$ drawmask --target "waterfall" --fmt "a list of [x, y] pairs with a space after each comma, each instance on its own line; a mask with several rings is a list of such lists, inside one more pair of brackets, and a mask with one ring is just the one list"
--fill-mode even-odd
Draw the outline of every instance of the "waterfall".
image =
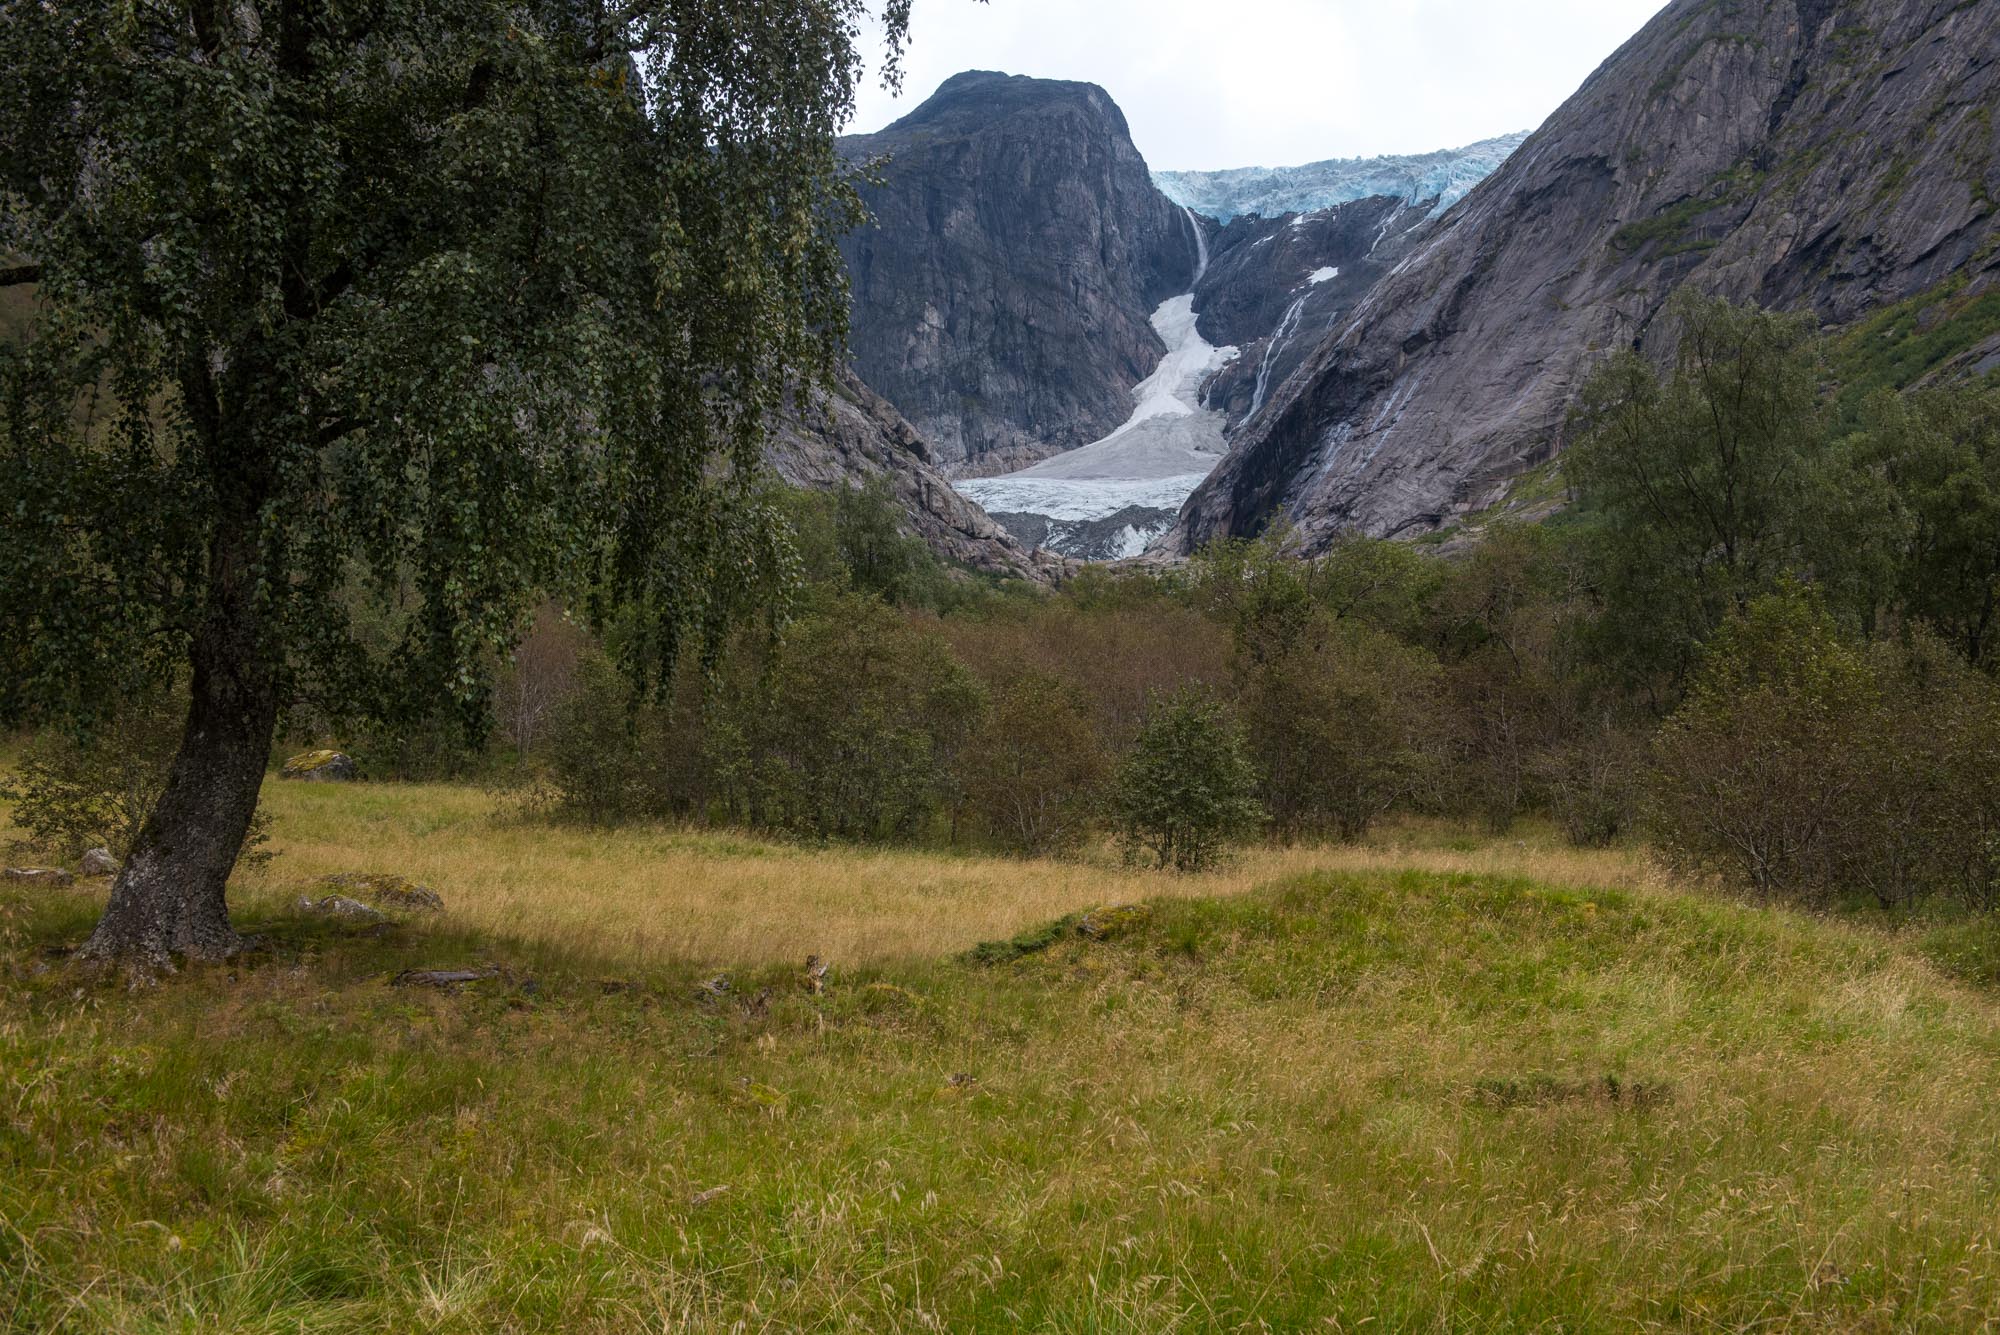
[[1191, 208], [1183, 205], [1183, 211], [1194, 234], [1197, 248], [1197, 267], [1190, 290], [1198, 286], [1204, 277], [1209, 266], [1209, 252], [1205, 237], [1198, 220]]
[[1272, 369], [1287, 340], [1296, 329], [1307, 298], [1301, 295], [1288, 309], [1273, 335], [1260, 364], [1252, 405], [1244, 420], [1245, 425], [1257, 416], [1265, 402]]

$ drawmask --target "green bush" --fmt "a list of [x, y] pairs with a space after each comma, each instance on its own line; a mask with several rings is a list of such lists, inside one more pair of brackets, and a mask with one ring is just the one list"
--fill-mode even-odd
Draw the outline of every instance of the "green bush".
[[571, 670], [567, 694], [552, 709], [540, 745], [538, 781], [530, 791], [530, 803], [555, 818], [607, 826], [635, 819], [701, 815], [710, 795], [710, 770], [702, 714], [701, 684], [694, 666], [685, 664], [676, 679], [676, 689], [664, 703], [636, 700], [630, 682], [603, 653], [582, 653]]
[[1259, 795], [1276, 831], [1285, 838], [1326, 833], [1351, 843], [1421, 782], [1434, 754], [1429, 744], [1437, 708], [1437, 666], [1429, 655], [1363, 625], [1323, 626], [1318, 643], [1298, 646], [1248, 668], [1241, 706], [1249, 748], [1260, 774]]
[[942, 811], [950, 797], [957, 756], [983, 708], [982, 690], [937, 634], [872, 597], [849, 594], [824, 598], [821, 606], [791, 624], [758, 662], [737, 667], [709, 739], [719, 792], [733, 816], [752, 826], [821, 839], [910, 838]]
[[1213, 866], [1227, 845], [1251, 834], [1264, 815], [1255, 798], [1259, 779], [1240, 730], [1219, 701], [1201, 688], [1187, 688], [1169, 697], [1155, 697], [1153, 707], [1118, 775], [1117, 802], [1120, 832], [1130, 858], [1152, 857], [1158, 867], [1190, 872]]
[[1904, 645], [1865, 646], [1841, 633], [1816, 597], [1795, 588], [1758, 600], [1719, 631], [1681, 709], [1663, 727], [1657, 740], [1652, 812], [1664, 855], [1681, 870], [1718, 875], [1763, 897], [1824, 905], [1862, 896], [1886, 908], [1942, 895], [1978, 907], [1992, 907], [1997, 893], [1995, 853], [2000, 849], [2000, 688], [1921, 633]]
[[1015, 852], [1041, 856], [1073, 848], [1087, 836], [1098, 813], [1111, 766], [1080, 692], [1045, 674], [1027, 672], [997, 691], [991, 706], [960, 757], [960, 790], [968, 810], [990, 836]]
[[1636, 821], [1641, 796], [1643, 767], [1638, 757], [1642, 749], [1626, 738], [1608, 731], [1605, 735], [1572, 739], [1540, 755], [1535, 770], [1548, 795], [1550, 812], [1569, 844], [1581, 848], [1607, 848]]

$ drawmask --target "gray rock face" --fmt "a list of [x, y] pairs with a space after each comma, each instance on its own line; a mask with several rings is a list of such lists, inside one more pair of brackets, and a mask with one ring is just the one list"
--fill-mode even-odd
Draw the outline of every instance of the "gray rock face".
[[853, 285], [852, 356], [860, 378], [894, 404], [938, 451], [937, 465], [954, 476], [1002, 473], [1100, 438], [1119, 426], [1131, 411], [1130, 390], [1153, 370], [1164, 350], [1148, 320], [1161, 301], [1189, 289], [1198, 259], [1190, 218], [1156, 189], [1116, 104], [1097, 86], [970, 71], [950, 79], [916, 111], [880, 133], [843, 139], [840, 151], [853, 163], [882, 159], [881, 184], [863, 191], [876, 221], [854, 232], [843, 244]]
[[861, 484], [886, 475], [913, 532], [940, 556], [980, 572], [1047, 582], [1061, 575], [1065, 566], [1059, 558], [1030, 549], [954, 489], [935, 466], [929, 446], [896, 409], [849, 372], [821, 412], [779, 423], [766, 444], [766, 459], [778, 476], [791, 485], [820, 490]]
[[80, 864], [80, 872], [83, 876], [93, 878], [115, 876], [120, 869], [119, 861], [106, 848], [92, 848], [83, 854]]
[[[1665, 354], [1651, 327], [1680, 287], [1816, 313], [1825, 324], [1842, 325], [1892, 304], [1936, 293], [1940, 319], [1973, 318], [1962, 298], [1995, 282], [2000, 162], [1993, 111], [2000, 103], [2000, 2], [1956, 0], [1676, 0], [1609, 62], [1497, 172], [1418, 238], [1411, 253], [1311, 352], [1184, 510], [1170, 542], [1183, 552], [1218, 534], [1250, 534], [1285, 516], [1316, 546], [1349, 528], [1385, 536], [1432, 530], [1505, 494], [1507, 478], [1560, 450], [1573, 392], [1611, 348], [1634, 345]], [[1969, 330], [1973, 360], [1996, 351], [1991, 330]]]
[[1195, 295], [1200, 331], [1214, 345], [1239, 347], [1243, 353], [1208, 384], [1205, 403], [1226, 413], [1232, 432], [1248, 428], [1310, 353], [1406, 253], [1411, 239], [1431, 215], [1430, 200], [1411, 205], [1399, 198], [1378, 196], [1307, 214], [1237, 218], [1210, 238], [1214, 258]]

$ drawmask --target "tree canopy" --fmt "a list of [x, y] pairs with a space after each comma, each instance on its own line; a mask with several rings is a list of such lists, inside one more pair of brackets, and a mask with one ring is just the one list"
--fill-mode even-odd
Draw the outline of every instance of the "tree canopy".
[[[188, 728], [174, 774], [91, 946], [98, 954], [215, 955], [235, 948], [221, 902], [279, 712], [307, 703], [330, 714], [387, 713], [448, 694], [473, 718], [485, 707], [481, 662], [509, 643], [542, 590], [642, 611], [625, 642], [638, 675], [652, 675], [785, 569], [786, 554], [754, 486], [765, 417], [830, 372], [844, 327], [847, 289], [834, 240], [859, 209], [833, 141], [853, 106], [863, 0], [244, 0], [0, 1], [0, 283], [34, 286], [29, 332], [0, 361], [0, 718], [82, 718], [137, 680], [184, 678], [192, 689]], [[353, 624], [359, 603], [388, 609], [391, 648], [368, 653]], [[887, 6], [892, 43], [907, 23], [908, 0]]]

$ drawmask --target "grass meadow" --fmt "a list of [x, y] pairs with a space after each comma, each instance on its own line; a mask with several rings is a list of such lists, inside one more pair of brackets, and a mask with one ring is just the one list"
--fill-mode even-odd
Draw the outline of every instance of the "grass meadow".
[[[0, 891], [0, 1326], [42, 1332], [1980, 1330], [2000, 1320], [2000, 995], [1976, 980], [1977, 940], [1754, 908], [1664, 883], [1637, 849], [1578, 854], [1537, 831], [1497, 841], [1404, 824], [1357, 848], [1257, 849], [1213, 876], [1175, 877], [1126, 870], [1108, 849], [1070, 863], [793, 847], [709, 831], [553, 829], [517, 821], [485, 793], [446, 786], [300, 786], [271, 785], [276, 863], [235, 888], [237, 917], [263, 944], [240, 961], [137, 987], [80, 973], [60, 955], [87, 931], [104, 890]], [[302, 916], [295, 901], [317, 875], [347, 870], [401, 872], [440, 890], [448, 911], [372, 928]], [[977, 964], [964, 952], [1096, 906], [1147, 906], [1107, 940], [1064, 930], [1039, 950]], [[452, 993], [393, 984], [405, 968], [497, 965], [500, 974]], [[809, 951], [832, 962], [823, 993], [801, 973]]]

